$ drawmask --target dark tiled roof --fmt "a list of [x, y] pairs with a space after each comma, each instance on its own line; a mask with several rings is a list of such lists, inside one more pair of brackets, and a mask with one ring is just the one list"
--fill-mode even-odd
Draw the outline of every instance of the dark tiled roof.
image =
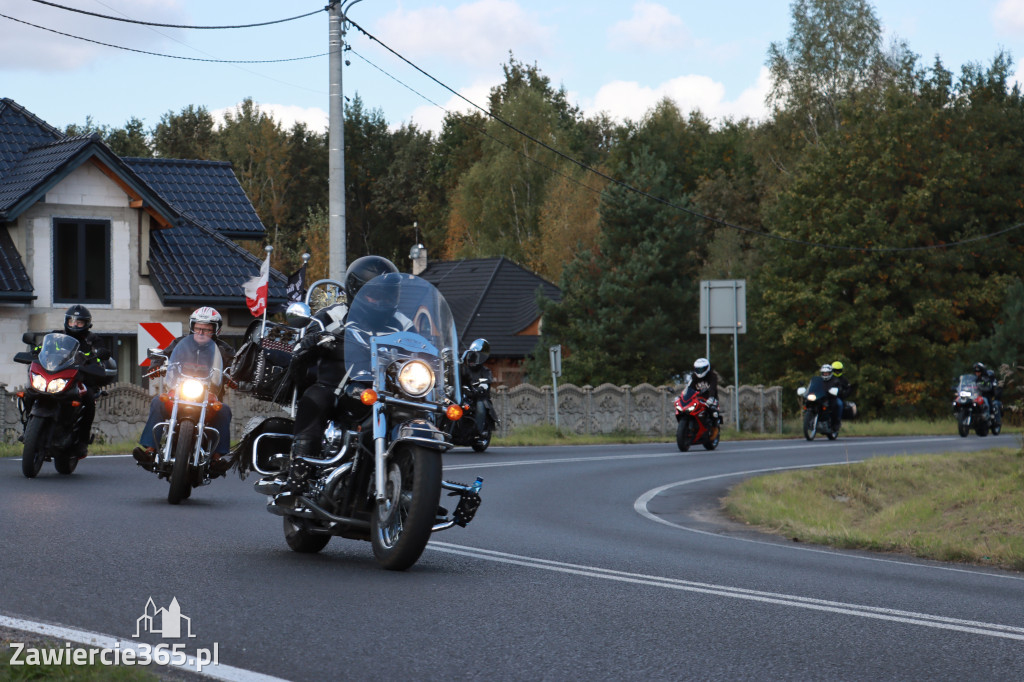
[[82, 153], [85, 148], [99, 140], [98, 135], [91, 135], [67, 138], [25, 151], [16, 163], [8, 167], [7, 171], [0, 179], [0, 216], [21, 200], [31, 200], [35, 191], [39, 189], [72, 159]]
[[561, 293], [559, 288], [532, 272], [503, 257], [444, 262], [432, 262], [420, 276], [435, 285], [445, 297], [451, 307], [460, 339], [460, 346], [465, 346], [476, 338], [488, 339], [493, 357], [522, 358], [534, 351], [538, 336], [519, 334], [536, 322], [541, 313], [535, 300], [538, 287], [550, 300], [561, 301]]
[[17, 250], [7, 229], [0, 229], [0, 301], [27, 301], [34, 298], [33, 287]]
[[64, 137], [62, 133], [38, 118], [10, 99], [2, 98], [0, 102], [0, 179], [18, 162], [28, 149], [49, 144]]
[[[149, 265], [153, 283], [165, 306], [208, 303], [232, 307], [245, 307], [243, 283], [259, 274], [261, 260], [220, 234], [196, 225], [186, 224], [151, 232]], [[286, 276], [271, 268], [269, 297], [271, 305], [284, 302], [286, 295]]]
[[164, 159], [124, 158], [126, 163], [169, 203], [201, 224], [216, 230], [226, 236], [233, 238], [262, 238], [265, 233], [264, 227], [232, 170], [231, 164], [227, 162]]

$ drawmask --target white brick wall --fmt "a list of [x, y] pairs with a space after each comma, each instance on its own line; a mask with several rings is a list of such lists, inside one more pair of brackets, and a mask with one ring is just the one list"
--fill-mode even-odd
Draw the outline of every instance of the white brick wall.
[[129, 198], [121, 188], [92, 163], [85, 163], [71, 173], [46, 195], [45, 203], [58, 204], [126, 208], [129, 204]]

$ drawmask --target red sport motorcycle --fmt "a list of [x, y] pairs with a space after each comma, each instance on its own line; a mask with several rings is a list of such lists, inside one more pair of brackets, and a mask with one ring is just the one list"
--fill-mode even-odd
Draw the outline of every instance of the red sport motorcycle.
[[[52, 460], [57, 471], [62, 474], [70, 474], [76, 469], [78, 461], [85, 456], [87, 442], [81, 442], [77, 427], [87, 390], [84, 382], [85, 374], [101, 379], [109, 379], [116, 370], [109, 370], [112, 361], [106, 360], [107, 368], [87, 359], [80, 350], [79, 342], [72, 336], [55, 332], [44, 337], [37, 354], [27, 351], [17, 353], [14, 358], [15, 362], [29, 365], [27, 388], [17, 393], [21, 419], [24, 429], [22, 437], [23, 443], [22, 471], [25, 477], [34, 478], [40, 471], [44, 461]], [[33, 345], [33, 335], [27, 332], [22, 340]]]
[[675, 400], [675, 413], [677, 421], [676, 442], [680, 451], [685, 452], [693, 445], [700, 444], [707, 450], [715, 450], [720, 441], [720, 430], [721, 422], [717, 407], [717, 400], [713, 398], [706, 398], [699, 392], [689, 386], [689, 377], [687, 377], [684, 388]]

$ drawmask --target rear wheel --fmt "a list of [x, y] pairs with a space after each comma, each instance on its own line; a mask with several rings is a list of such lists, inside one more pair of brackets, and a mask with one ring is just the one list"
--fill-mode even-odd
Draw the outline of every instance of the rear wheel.
[[43, 430], [45, 419], [43, 418], [30, 416], [24, 432], [24, 443], [22, 463], [23, 476], [30, 478], [36, 477], [40, 471], [45, 458], [45, 450]]
[[677, 427], [676, 440], [678, 449], [683, 452], [687, 452], [691, 444], [692, 438], [689, 427], [689, 417], [684, 417], [678, 421]]
[[58, 473], [66, 475], [69, 475], [74, 472], [77, 466], [79, 459], [73, 452], [69, 452], [59, 454], [54, 457], [54, 465]]
[[441, 489], [441, 459], [438, 453], [413, 445], [406, 445], [394, 450], [387, 464], [385, 501], [376, 503], [371, 517], [371, 540], [375, 557], [382, 567], [392, 570], [405, 570], [418, 560], [429, 539], [437, 512]]
[[976, 432], [979, 437], [987, 437], [989, 429], [989, 425], [987, 421], [980, 419], [977, 423], [975, 428]]
[[316, 553], [322, 550], [328, 543], [331, 536], [325, 533], [316, 533], [309, 531], [305, 520], [285, 516], [283, 520], [285, 538], [289, 548], [296, 552], [303, 553]]
[[170, 484], [167, 501], [171, 504], [178, 504], [189, 496], [191, 491], [188, 470], [195, 443], [195, 423], [185, 420], [179, 424], [174, 451], [174, 461], [170, 479]]
[[813, 441], [817, 433], [817, 428], [818, 416], [816, 412], [812, 410], [804, 410], [803, 431], [806, 440]]

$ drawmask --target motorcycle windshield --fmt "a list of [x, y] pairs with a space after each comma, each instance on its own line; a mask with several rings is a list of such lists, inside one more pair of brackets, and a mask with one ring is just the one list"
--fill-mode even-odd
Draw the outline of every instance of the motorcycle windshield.
[[[457, 382], [452, 361], [458, 357], [454, 318], [445, 299], [435, 287], [425, 280], [409, 274], [391, 273], [379, 276], [362, 286], [350, 305], [346, 326], [344, 346], [346, 369], [352, 381], [372, 382], [378, 393], [394, 393], [441, 402], [447, 397], [457, 399]], [[425, 389], [426, 384], [420, 383], [417, 390], [408, 390], [412, 384], [400, 382], [399, 371], [408, 361], [416, 359], [424, 361], [433, 372], [433, 386]]]
[[815, 399], [822, 399], [828, 395], [824, 380], [821, 376], [815, 376], [810, 379], [807, 391], [807, 395], [808, 399], [814, 398]]
[[974, 395], [979, 393], [979, 390], [976, 376], [973, 374], [964, 374], [960, 377], [958, 389], [958, 394], [969, 394]]
[[222, 381], [223, 359], [216, 342], [210, 339], [204, 343], [198, 343], [193, 335], [181, 339], [175, 346], [168, 363], [167, 374], [167, 382], [170, 387], [176, 387], [184, 378], [189, 377], [207, 380], [212, 388], [219, 389]]
[[54, 372], [62, 370], [74, 365], [79, 349], [79, 342], [72, 336], [59, 333], [50, 333], [44, 337], [37, 360], [44, 369], [49, 372]]

